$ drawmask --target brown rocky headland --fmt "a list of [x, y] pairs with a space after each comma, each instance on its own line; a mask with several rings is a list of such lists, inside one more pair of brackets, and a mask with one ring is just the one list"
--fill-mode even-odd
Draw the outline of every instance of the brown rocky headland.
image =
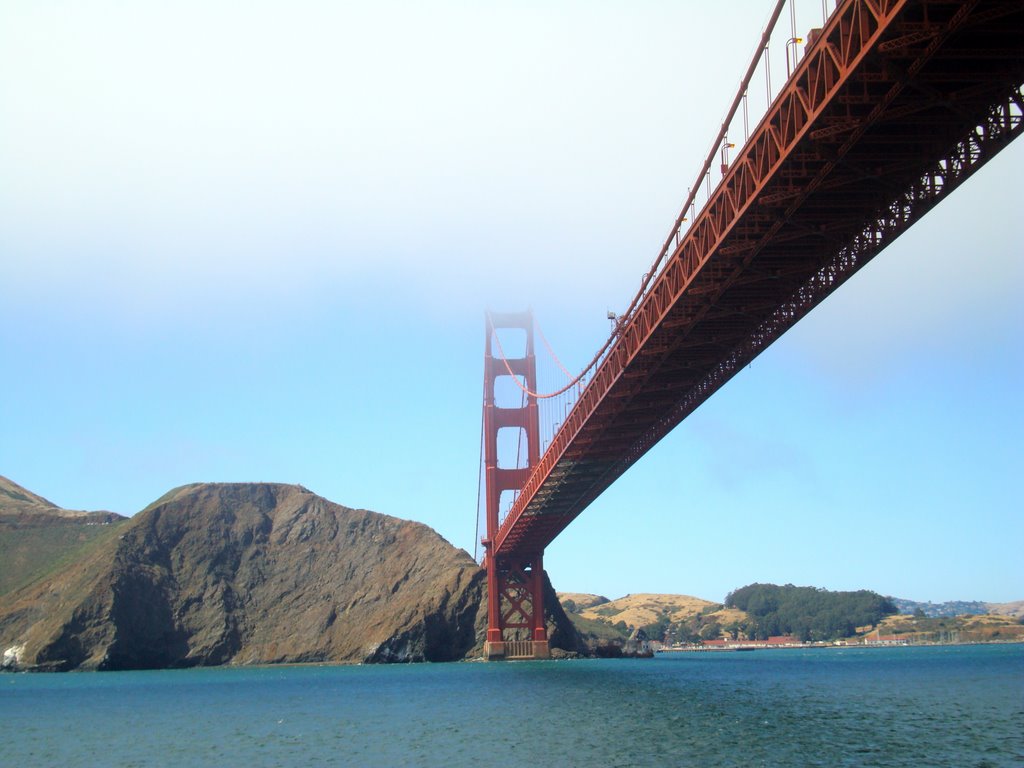
[[[194, 484], [173, 490], [130, 519], [115, 521], [107, 538], [76, 551], [53, 571], [0, 595], [0, 650], [8, 667], [41, 670], [161, 668], [227, 664], [448, 661], [470, 657], [479, 652], [486, 618], [484, 573], [466, 552], [454, 547], [426, 525], [336, 504], [294, 484]], [[549, 587], [551, 645], [575, 651], [578, 637]]]

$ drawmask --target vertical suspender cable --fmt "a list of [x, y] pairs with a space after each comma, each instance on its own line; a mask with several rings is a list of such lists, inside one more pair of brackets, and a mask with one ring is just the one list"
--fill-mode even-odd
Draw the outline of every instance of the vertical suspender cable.
[[480, 450], [478, 466], [477, 514], [476, 515], [476, 529], [474, 539], [474, 560], [479, 563], [478, 553], [480, 541], [481, 501], [482, 478], [485, 471], [484, 462], [485, 438], [484, 409], [486, 401], [486, 372], [485, 374], [485, 389], [482, 403], [480, 437]]

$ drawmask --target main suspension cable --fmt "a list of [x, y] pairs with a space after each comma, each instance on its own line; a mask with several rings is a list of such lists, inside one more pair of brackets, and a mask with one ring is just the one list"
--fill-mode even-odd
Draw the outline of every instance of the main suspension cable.
[[683, 223], [686, 219], [688, 210], [693, 206], [700, 187], [700, 180], [710, 173], [710, 169], [714, 159], [725, 139], [732, 121], [743, 100], [761, 57], [762, 52], [768, 43], [787, 0], [778, 0], [764, 30], [759, 44], [745, 74], [741, 81], [739, 89], [728, 111], [716, 138], [697, 177], [698, 181], [690, 188], [684, 205], [660, 251], [650, 269], [643, 277], [640, 287], [609, 340], [607, 347], [616, 336], [625, 321], [631, 318], [657, 276], [662, 265], [668, 255], [679, 248], [679, 234]]
[[573, 375], [567, 370], [554, 351], [543, 332], [539, 324], [535, 321], [534, 326], [543, 343], [549, 354], [564, 374], [567, 377], [571, 379]]
[[616, 333], [611, 336], [582, 371], [567, 384], [559, 390], [549, 393], [538, 393], [531, 390], [521, 383], [518, 376], [513, 372], [498, 335], [489, 311], [487, 317], [489, 328], [497, 345], [500, 356], [508, 373], [512, 377], [516, 384], [526, 395], [539, 399], [549, 399], [564, 393], [580, 382], [587, 373], [594, 367], [616, 338]]
[[[488, 323], [507, 371], [521, 390], [529, 396], [539, 399], [549, 399], [564, 393], [580, 382], [600, 360], [605, 353], [619, 337], [621, 330], [632, 317], [647, 294], [649, 288], [659, 275], [661, 267], [670, 253], [678, 249], [680, 232], [688, 211], [693, 206], [701, 185], [699, 180], [690, 190], [681, 211], [651, 268], [643, 277], [640, 288], [633, 298], [626, 312], [620, 316], [614, 330], [584, 369], [566, 385], [557, 391], [543, 394], [532, 391], [522, 384], [512, 370], [495, 329], [491, 315], [487, 313]], [[739, 107], [743, 102], [751, 80], [764, 51], [769, 43], [776, 24], [786, 4], [786, 0], [777, 0], [753, 57], [742, 79], [736, 95], [728, 110], [719, 132], [696, 179], [701, 180], [709, 173], [714, 159], [727, 135], [728, 129]]]

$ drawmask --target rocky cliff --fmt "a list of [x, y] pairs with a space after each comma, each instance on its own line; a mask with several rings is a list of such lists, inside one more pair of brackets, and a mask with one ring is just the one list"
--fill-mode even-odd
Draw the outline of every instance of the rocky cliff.
[[[472, 558], [421, 524], [334, 504], [299, 486], [271, 484], [200, 484], [175, 489], [117, 528], [117, 534], [55, 574], [0, 597], [0, 645], [9, 666], [42, 669], [127, 669], [295, 662], [389, 662], [455, 660], [478, 652], [485, 629], [485, 577]], [[552, 645], [575, 650], [577, 637], [549, 587]]]

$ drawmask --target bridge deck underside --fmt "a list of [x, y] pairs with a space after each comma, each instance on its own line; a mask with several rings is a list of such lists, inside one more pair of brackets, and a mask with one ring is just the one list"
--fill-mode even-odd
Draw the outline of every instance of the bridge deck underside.
[[[576, 409], [528, 482], [498, 535], [497, 552], [542, 549], [618, 476], [734, 374], [1020, 132], [1020, 119], [1006, 121], [1005, 114], [1019, 115], [1024, 68], [1024, 6], [1019, 2], [958, 2], [891, 2], [891, 17], [875, 29], [853, 10], [847, 24], [862, 26], [861, 37], [876, 34], [827, 100], [792, 111], [785, 103], [819, 87], [813, 78], [835, 78], [824, 71], [812, 72], [800, 83], [800, 68], [775, 103], [783, 112], [767, 115], [686, 237], [701, 238], [701, 217], [711, 217], [713, 237], [704, 236], [706, 252], [685, 239], [619, 337]], [[794, 138], [771, 169], [744, 180], [737, 166], [772, 163], [769, 140], [803, 112], [805, 123], [789, 128]], [[1008, 122], [1003, 133], [994, 137], [988, 128], [994, 119]], [[841, 46], [843, 31], [837, 28], [823, 43]], [[813, 54], [816, 46], [801, 63], [814, 69]], [[964, 254], [967, 270], [974, 254]]]

